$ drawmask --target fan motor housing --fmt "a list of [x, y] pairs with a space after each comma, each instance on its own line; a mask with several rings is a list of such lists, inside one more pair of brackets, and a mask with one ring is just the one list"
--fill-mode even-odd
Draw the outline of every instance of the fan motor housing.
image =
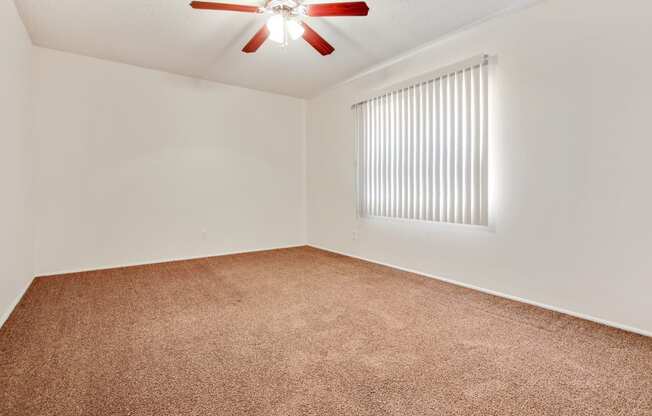
[[296, 0], [268, 0], [265, 5], [265, 9], [270, 12], [277, 14], [296, 15], [305, 15], [305, 7], [301, 6], [300, 2]]

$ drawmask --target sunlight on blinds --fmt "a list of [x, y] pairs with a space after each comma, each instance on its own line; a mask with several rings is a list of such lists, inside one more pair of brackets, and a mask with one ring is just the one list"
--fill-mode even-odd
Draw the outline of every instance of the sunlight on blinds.
[[464, 224], [488, 225], [488, 64], [486, 56], [482, 56], [434, 76], [430, 79], [406, 86], [354, 105], [354, 113], [358, 168], [358, 208], [360, 216], [375, 217], [387, 217]]

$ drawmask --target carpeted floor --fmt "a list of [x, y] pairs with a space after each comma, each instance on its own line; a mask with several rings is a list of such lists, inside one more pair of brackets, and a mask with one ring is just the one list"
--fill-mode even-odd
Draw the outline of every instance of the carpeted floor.
[[639, 336], [400, 271], [309, 248], [297, 248], [36, 279], [0, 333], [0, 415], [316, 415], [555, 415], [652, 415], [652, 339]]

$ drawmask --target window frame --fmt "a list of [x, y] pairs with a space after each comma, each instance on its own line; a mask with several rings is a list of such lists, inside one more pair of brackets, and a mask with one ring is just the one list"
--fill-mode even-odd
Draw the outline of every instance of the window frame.
[[[489, 197], [490, 190], [489, 181], [489, 162], [490, 132], [489, 128], [490, 118], [490, 97], [491, 93], [490, 80], [490, 57], [485, 53], [471, 58], [383, 88], [376, 89], [355, 102], [351, 107], [354, 117], [355, 165], [355, 209], [357, 218], [375, 218], [405, 221], [415, 221], [456, 226], [489, 227], [491, 221]], [[482, 161], [480, 177], [482, 182], [477, 189], [472, 190], [477, 193], [479, 188], [483, 198], [480, 204], [480, 214], [470, 214], [471, 220], [465, 211], [462, 215], [463, 221], [457, 220], [460, 209], [465, 210], [469, 208], [459, 208], [459, 203], [454, 201], [455, 211], [452, 220], [448, 218], [450, 210], [445, 220], [433, 218], [414, 218], [415, 215], [374, 215], [366, 213], [364, 195], [361, 195], [361, 180], [363, 176], [363, 163], [360, 159], [361, 143], [364, 139], [361, 135], [361, 127], [356, 113], [361, 105], [367, 104], [374, 100], [380, 100], [419, 87], [445, 79], [449, 82], [448, 78], [454, 75], [456, 81], [458, 72], [473, 71], [478, 66], [482, 90], [477, 96], [482, 102], [474, 111], [480, 112], [481, 125], [475, 134], [481, 136], [476, 140], [480, 140], [482, 154], [476, 157]], [[427, 193], [432, 199], [426, 206], [432, 207], [435, 203], [435, 195], [437, 199], [441, 197], [431, 179], [430, 188]], [[464, 201], [463, 206], [470, 203], [465, 201], [470, 198], [465, 182], [462, 186], [458, 182], [454, 182], [454, 187], [462, 187], [462, 197], [455, 193], [455, 198], [460, 198]], [[464, 108], [459, 103], [452, 101], [461, 106], [446, 110], [460, 117], [456, 111], [461, 110], [466, 120], [470, 117], [468, 107]], [[452, 140], [455, 146], [466, 139], [459, 136], [460, 133], [454, 133]], [[433, 149], [437, 143], [433, 136], [429, 136], [429, 149]], [[464, 94], [457, 92], [455, 96], [459, 101]], [[418, 190], [419, 198], [423, 198], [423, 188]], [[420, 107], [417, 113], [424, 114], [424, 108]], [[414, 123], [414, 120], [404, 121], [404, 124]], [[418, 152], [424, 153], [424, 150], [413, 150], [414, 154]], [[435, 162], [430, 162], [430, 167], [437, 166]], [[464, 132], [471, 127], [465, 125]], [[397, 117], [392, 113], [389, 119]], [[431, 157], [427, 152], [423, 157]], [[455, 168], [459, 168], [457, 158]], [[449, 167], [446, 175], [451, 175]], [[423, 217], [422, 211], [418, 216]], [[467, 101], [470, 94], [465, 97]], [[411, 207], [411, 211], [416, 208]], [[468, 174], [465, 170], [464, 175]], [[431, 122], [435, 119], [431, 118]]]

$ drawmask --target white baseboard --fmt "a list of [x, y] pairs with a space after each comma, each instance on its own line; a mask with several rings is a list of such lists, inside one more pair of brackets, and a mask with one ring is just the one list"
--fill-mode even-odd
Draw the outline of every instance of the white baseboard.
[[[88, 271], [103, 270], [117, 268], [161, 263], [197, 259], [225, 255], [251, 253], [265, 251], [300, 247], [307, 246], [353, 258], [369, 262], [420, 275], [481, 292], [515, 301], [539, 307], [578, 318], [590, 321], [652, 338], [652, 332], [580, 313], [515, 296], [464, 283], [454, 279], [432, 275], [428, 273], [358, 256], [313, 244], [309, 243], [286, 246], [281, 246], [247, 251], [229, 252], [187, 258], [163, 259], [138, 263], [133, 263], [95, 268], [87, 270], [77, 270], [47, 274], [50, 276]], [[2, 326], [29, 287], [31, 280], [22, 292], [11, 306], [0, 318], [0, 326]]]
[[25, 294], [32, 283], [33, 279], [30, 279], [29, 281], [23, 289], [17, 296], [13, 302], [7, 308], [0, 317], [0, 328], [2, 327], [9, 317], [22, 298]]
[[167, 263], [178, 261], [194, 260], [199, 259], [222, 256], [230, 255], [251, 253], [274, 250], [294, 248], [307, 246], [307, 244], [303, 243], [299, 244], [280, 246], [272, 246], [272, 247], [256, 249], [240, 251], [229, 251], [217, 253], [209, 253], [191, 257], [171, 258], [161, 258], [135, 262], [105, 265], [89, 268], [85, 268], [66, 270], [60, 270], [52, 272], [41, 272], [37, 275], [41, 277], [46, 277], [69, 274], [114, 269], [137, 266]]
[[403, 267], [371, 259], [358, 256], [310, 243], [308, 243], [308, 246], [318, 249], [369, 262], [403, 271], [421, 275], [430, 278], [492, 295], [535, 306], [552, 311], [560, 313], [615, 328], [645, 336], [652, 337], [652, 332], [633, 327], [584, 314], [530, 300], [516, 296], [511, 295], [480, 287], [464, 283], [457, 280], [433, 275], [424, 272]]

